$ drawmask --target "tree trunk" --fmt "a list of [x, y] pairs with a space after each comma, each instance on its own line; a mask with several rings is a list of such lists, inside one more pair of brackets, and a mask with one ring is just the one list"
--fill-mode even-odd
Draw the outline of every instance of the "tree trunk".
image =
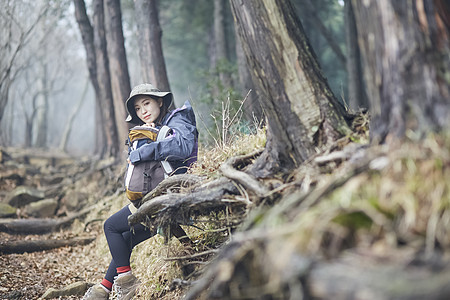
[[241, 93], [245, 95], [250, 89], [251, 91], [248, 97], [245, 101], [244, 106], [244, 114], [247, 121], [251, 123], [255, 121], [261, 124], [263, 119], [263, 114], [261, 106], [259, 102], [258, 93], [257, 89], [255, 89], [248, 66], [246, 61], [245, 54], [242, 47], [241, 42], [236, 31], [236, 54], [240, 83]]
[[135, 8], [139, 49], [140, 62], [141, 66], [141, 75], [144, 82], [148, 82], [153, 84], [162, 91], [170, 91], [170, 87], [167, 75], [166, 67], [162, 49], [161, 36], [162, 38], [162, 31], [160, 26], [156, 0], [135, 0]]
[[388, 142], [394, 139], [408, 136], [414, 138], [420, 137], [430, 131], [437, 131], [449, 127], [450, 107], [449, 103], [450, 95], [450, 79], [449, 30], [448, 17], [450, 13], [450, 5], [445, 0], [425, 1], [366, 0], [368, 1], [353, 1], [358, 32], [360, 48], [364, 60], [365, 76], [371, 108], [372, 119], [371, 124], [371, 137], [374, 142]]
[[127, 123], [124, 121], [126, 117], [125, 101], [128, 97], [131, 90], [126, 53], [124, 45], [124, 40], [122, 26], [122, 18], [121, 13], [120, 0], [107, 0], [105, 4], [107, 35], [109, 66], [111, 77], [111, 85], [114, 103], [115, 118], [118, 131], [119, 141], [119, 145], [123, 145], [123, 144], [127, 137], [128, 131]]
[[215, 52], [214, 59], [212, 67], [214, 71], [218, 71], [218, 73], [221, 85], [224, 89], [230, 88], [232, 84], [230, 75], [225, 69], [219, 65], [228, 62], [227, 43], [225, 31], [225, 18], [224, 14], [225, 6], [224, 8], [225, 2], [224, 0], [214, 0], [214, 46]]
[[337, 101], [322, 74], [316, 58], [304, 33], [302, 25], [295, 15], [295, 11], [289, 1], [281, 0], [245, 1], [231, 0], [232, 9], [249, 67], [252, 72], [253, 80], [263, 95], [260, 100], [268, 121], [267, 141], [265, 153], [256, 165], [255, 171], [258, 176], [263, 176], [265, 172], [258, 173], [257, 171], [270, 171], [284, 170], [297, 166], [311, 156], [316, 151], [316, 147], [331, 143], [350, 131], [345, 119], [346, 112], [342, 104]]
[[36, 124], [36, 140], [34, 145], [39, 148], [45, 148], [47, 145], [48, 109], [49, 111], [48, 94], [48, 82], [47, 84], [48, 77], [47, 66], [45, 62], [41, 62], [40, 66], [41, 68], [41, 77], [37, 79], [39, 84], [39, 88], [38, 91], [36, 113], [37, 113]]
[[86, 79], [86, 83], [81, 96], [77, 103], [75, 107], [68, 118], [61, 138], [59, 146], [59, 150], [66, 152], [68, 142], [72, 128], [75, 117], [78, 113], [79, 112], [84, 101], [86, 97], [89, 82]]
[[76, 21], [77, 20], [86, 52], [86, 56], [90, 79], [94, 88], [96, 97], [96, 153], [102, 156], [108, 155], [117, 156], [119, 152], [117, 130], [115, 120], [114, 106], [112, 98], [109, 69], [106, 48], [106, 42], [104, 24], [103, 0], [96, 0], [94, 3], [94, 26], [92, 26], [86, 13], [86, 9], [84, 0], [74, 0]]
[[348, 77], [348, 104], [351, 109], [357, 110], [360, 108], [368, 108], [368, 102], [363, 81], [363, 75], [360, 52], [358, 44], [356, 23], [352, 5], [350, 0], [345, 0], [345, 11], [346, 39], [347, 53], [346, 66]]
[[106, 36], [105, 32], [104, 11], [103, 0], [96, 0], [93, 2], [94, 12], [93, 20], [94, 28], [94, 43], [96, 56], [97, 70], [97, 79], [99, 90], [99, 95], [102, 117], [103, 135], [105, 136], [106, 146], [106, 151], [103, 156], [117, 156], [119, 152], [118, 141], [119, 141], [115, 119], [115, 115], [114, 104], [111, 87], [111, 78], [109, 70], [109, 64], [107, 52]]
[[94, 42], [94, 32], [86, 12], [86, 8], [84, 0], [74, 0], [75, 11], [75, 15], [80, 31], [86, 53], [86, 58], [89, 76], [95, 92], [96, 102], [95, 106], [96, 110], [95, 117], [96, 121], [95, 138], [95, 151], [98, 155], [104, 152], [104, 136], [102, 133], [102, 129], [103, 119], [101, 115], [101, 109], [99, 95], [99, 88], [97, 76], [97, 67]]

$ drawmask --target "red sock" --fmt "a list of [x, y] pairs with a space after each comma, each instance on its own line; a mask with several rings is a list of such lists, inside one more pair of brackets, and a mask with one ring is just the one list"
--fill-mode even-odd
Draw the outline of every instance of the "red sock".
[[131, 271], [131, 267], [129, 266], [125, 266], [121, 267], [117, 267], [116, 269], [118, 274], [119, 274]]
[[110, 291], [112, 290], [112, 285], [114, 284], [105, 279], [103, 279], [101, 283], [102, 285]]

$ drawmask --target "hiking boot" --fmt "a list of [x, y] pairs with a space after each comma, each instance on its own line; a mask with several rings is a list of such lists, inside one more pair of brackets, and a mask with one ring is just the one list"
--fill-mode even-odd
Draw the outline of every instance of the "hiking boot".
[[97, 284], [89, 288], [83, 297], [82, 300], [107, 300], [109, 297], [109, 293], [99, 284]]
[[116, 277], [114, 281], [113, 288], [117, 296], [117, 300], [127, 300], [132, 299], [140, 283], [140, 281], [131, 273], [128, 274]]

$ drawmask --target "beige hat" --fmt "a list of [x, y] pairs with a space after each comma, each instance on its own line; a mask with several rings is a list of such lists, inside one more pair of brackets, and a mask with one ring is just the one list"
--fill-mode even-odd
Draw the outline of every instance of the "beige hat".
[[156, 98], [162, 98], [164, 104], [168, 109], [171, 105], [173, 100], [173, 96], [171, 92], [162, 92], [151, 84], [147, 83], [143, 83], [145, 84], [140, 84], [134, 87], [125, 103], [128, 114], [128, 117], [126, 118], [126, 122], [137, 124], [141, 123], [135, 112], [134, 105], [134, 97], [141, 95], [145, 95], [152, 96]]

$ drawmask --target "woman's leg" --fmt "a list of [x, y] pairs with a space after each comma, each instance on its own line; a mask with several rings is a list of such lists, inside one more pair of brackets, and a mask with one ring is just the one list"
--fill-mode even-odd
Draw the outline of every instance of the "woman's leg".
[[104, 228], [105, 234], [112, 257], [112, 260], [105, 277], [106, 280], [112, 283], [118, 271], [122, 273], [130, 270], [130, 258], [133, 247], [145, 240], [146, 240], [154, 235], [149, 229], [141, 224], [133, 226], [133, 231], [128, 224], [128, 217], [131, 213], [127, 205], [125, 207], [110, 217], [105, 221]]

